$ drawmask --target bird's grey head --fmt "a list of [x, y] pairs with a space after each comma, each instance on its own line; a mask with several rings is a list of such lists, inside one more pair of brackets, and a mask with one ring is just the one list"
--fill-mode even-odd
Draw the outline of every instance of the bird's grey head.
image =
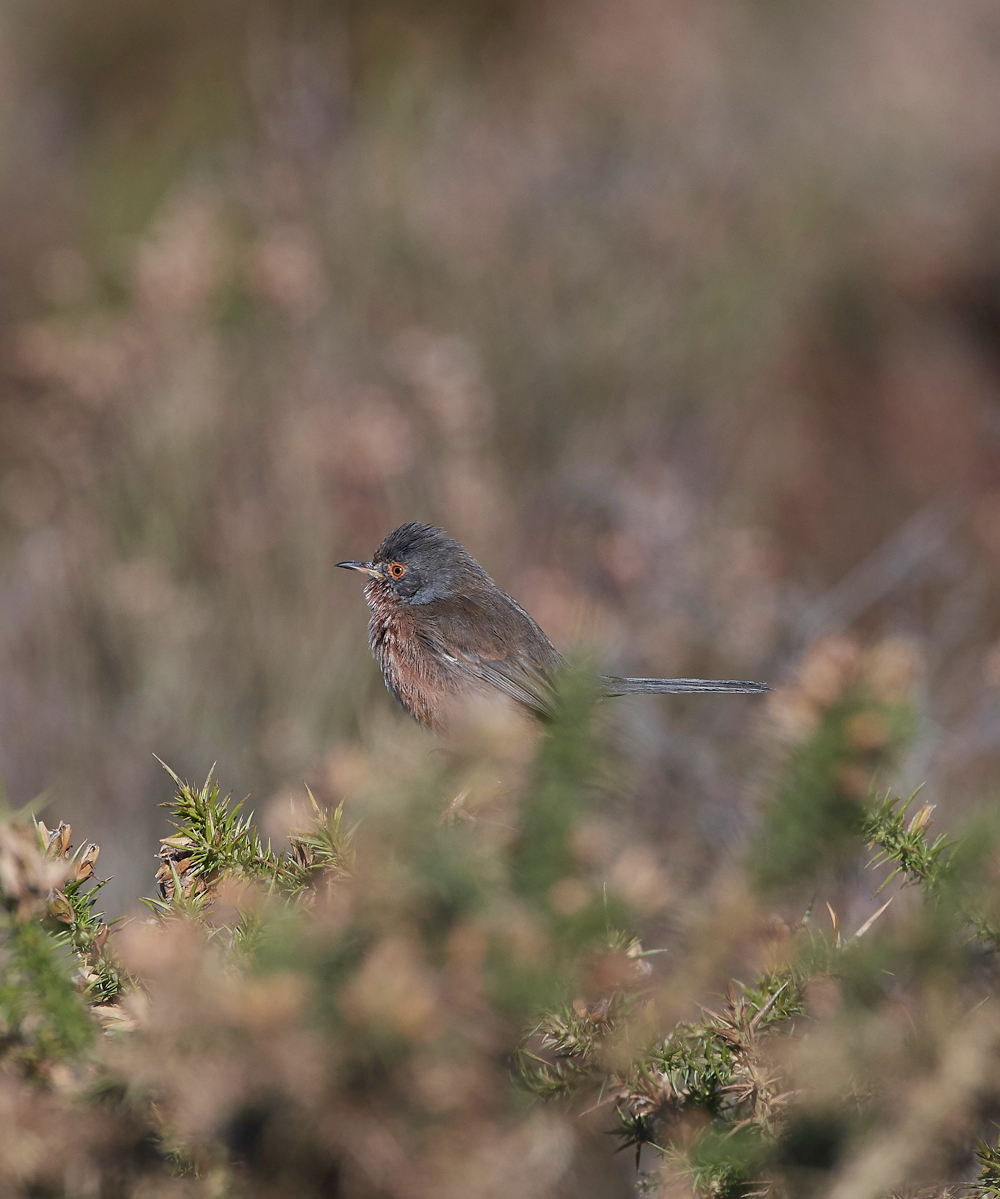
[[401, 603], [417, 605], [464, 595], [491, 583], [489, 576], [459, 542], [449, 536], [440, 528], [418, 522], [411, 522], [396, 529], [383, 540], [369, 563], [355, 562], [341, 562], [336, 565], [365, 572]]

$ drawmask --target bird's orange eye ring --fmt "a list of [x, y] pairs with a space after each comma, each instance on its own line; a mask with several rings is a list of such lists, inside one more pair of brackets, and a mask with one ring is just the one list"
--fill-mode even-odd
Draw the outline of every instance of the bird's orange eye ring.
[[389, 565], [388, 569], [390, 576], [394, 579], [401, 579], [405, 574], [407, 569], [405, 565], [399, 562], [394, 562]]

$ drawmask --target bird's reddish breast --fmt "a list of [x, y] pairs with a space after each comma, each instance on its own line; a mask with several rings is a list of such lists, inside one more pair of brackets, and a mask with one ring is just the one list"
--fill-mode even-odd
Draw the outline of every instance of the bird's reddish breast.
[[448, 685], [434, 656], [426, 649], [413, 613], [397, 600], [379, 580], [373, 580], [366, 588], [366, 595], [372, 614], [369, 624], [369, 638], [372, 651], [382, 671], [386, 684], [402, 705], [419, 723], [431, 728], [439, 728], [436, 716], [440, 713], [442, 692]]

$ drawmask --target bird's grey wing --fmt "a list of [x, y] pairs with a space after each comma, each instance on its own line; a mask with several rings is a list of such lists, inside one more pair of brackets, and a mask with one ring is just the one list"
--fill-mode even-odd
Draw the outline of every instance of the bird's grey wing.
[[510, 662], [502, 660], [495, 661], [472, 659], [469, 664], [474, 675], [498, 689], [532, 711], [541, 714], [546, 713], [551, 707], [549, 682], [545, 677], [536, 671], [528, 672], [516, 667], [512, 669]]
[[487, 683], [534, 712], [544, 714], [551, 709], [552, 677], [559, 664], [559, 656], [545, 635], [528, 615], [503, 593], [482, 598], [464, 598], [458, 605], [453, 601], [427, 614], [432, 618], [422, 624], [432, 647], [460, 672], [471, 678]]

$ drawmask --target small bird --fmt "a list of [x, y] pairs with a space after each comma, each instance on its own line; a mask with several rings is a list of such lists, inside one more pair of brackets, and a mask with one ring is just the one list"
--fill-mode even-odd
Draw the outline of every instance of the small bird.
[[[452, 705], [477, 695], [502, 693], [540, 718], [551, 713], [554, 677], [562, 664], [561, 657], [543, 631], [523, 608], [500, 588], [464, 547], [440, 528], [413, 521], [394, 530], [381, 543], [371, 561], [342, 561], [335, 565], [368, 575], [364, 593], [372, 613], [369, 625], [369, 643], [389, 691], [418, 723], [435, 731], [444, 731]], [[758, 694], [771, 690], [765, 683], [725, 680], [598, 677], [601, 694], [716, 692]]]

